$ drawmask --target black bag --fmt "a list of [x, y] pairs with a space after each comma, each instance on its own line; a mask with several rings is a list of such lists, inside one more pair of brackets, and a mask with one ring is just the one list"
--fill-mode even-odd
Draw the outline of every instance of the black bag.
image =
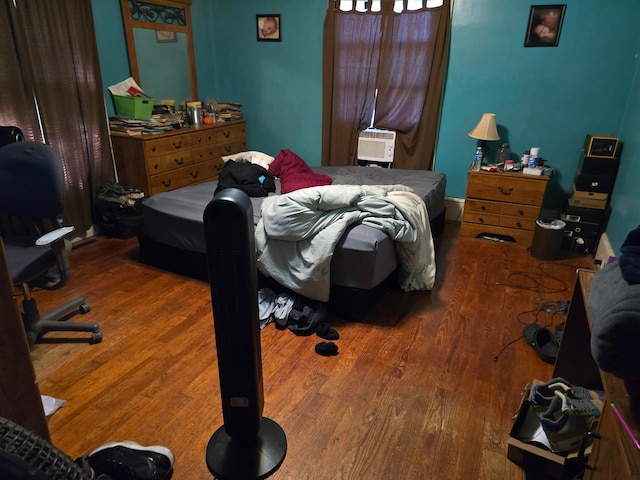
[[141, 201], [144, 197], [144, 193], [136, 188], [128, 186], [124, 186], [117, 183], [110, 182], [101, 186], [98, 190], [95, 207], [101, 234], [112, 237], [125, 239], [141, 234], [143, 230], [143, 221]]

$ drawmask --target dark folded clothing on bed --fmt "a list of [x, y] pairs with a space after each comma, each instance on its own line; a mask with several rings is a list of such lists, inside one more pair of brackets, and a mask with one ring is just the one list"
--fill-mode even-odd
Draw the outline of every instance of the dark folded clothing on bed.
[[253, 163], [228, 160], [221, 170], [218, 180], [218, 184], [214, 194], [216, 194], [220, 191], [229, 188], [236, 188], [241, 190], [251, 197], [266, 197], [270, 193], [275, 192], [276, 188], [274, 176], [261, 166]]
[[621, 255], [619, 259], [619, 264], [623, 278], [631, 285], [640, 283], [640, 226], [629, 233], [625, 241], [621, 247]]

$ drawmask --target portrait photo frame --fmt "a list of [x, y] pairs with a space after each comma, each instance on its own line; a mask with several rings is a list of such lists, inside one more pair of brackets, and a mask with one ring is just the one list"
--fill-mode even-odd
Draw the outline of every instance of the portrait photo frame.
[[159, 43], [166, 43], [177, 42], [177, 38], [176, 33], [175, 31], [161, 30], [156, 30], [156, 41]]
[[531, 5], [530, 10], [529, 17], [524, 44], [525, 47], [553, 47], [558, 45], [566, 8], [566, 4], [548, 4], [544, 5]]
[[274, 42], [280, 42], [282, 37], [281, 30], [282, 32], [281, 15], [279, 14], [256, 14], [256, 29], [257, 41]]

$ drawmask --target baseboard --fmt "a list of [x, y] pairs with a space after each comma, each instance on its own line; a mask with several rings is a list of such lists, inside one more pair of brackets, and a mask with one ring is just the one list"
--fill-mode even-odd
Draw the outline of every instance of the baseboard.
[[601, 268], [605, 266], [608, 262], [610, 258], [615, 256], [613, 250], [606, 234], [607, 233], [603, 233], [600, 238], [596, 252], [595, 257], [595, 261]]
[[446, 219], [448, 221], [454, 221], [461, 222], [463, 214], [465, 201], [462, 199], [450, 197], [445, 197]]

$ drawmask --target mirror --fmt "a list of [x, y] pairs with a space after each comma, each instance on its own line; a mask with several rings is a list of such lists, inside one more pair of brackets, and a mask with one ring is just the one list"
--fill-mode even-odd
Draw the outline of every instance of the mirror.
[[131, 75], [145, 92], [157, 102], [161, 100], [174, 100], [177, 106], [187, 101], [198, 99], [197, 85], [190, 16], [190, 8], [191, 0], [150, 0], [146, 1], [130, 0], [121, 0], [121, 6]]

